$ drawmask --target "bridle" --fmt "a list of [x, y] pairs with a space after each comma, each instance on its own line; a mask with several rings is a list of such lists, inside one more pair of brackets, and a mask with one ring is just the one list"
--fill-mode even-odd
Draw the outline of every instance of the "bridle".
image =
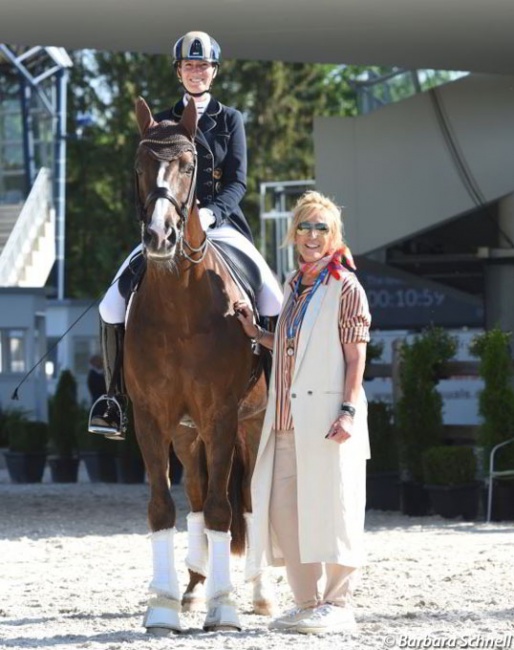
[[[138, 173], [135, 169], [136, 204], [138, 217], [141, 222], [142, 239], [147, 222], [149, 206], [158, 199], [166, 199], [173, 205], [179, 216], [177, 227], [179, 234], [178, 238], [180, 256], [197, 265], [202, 262], [206, 253], [208, 241], [206, 236], [199, 247], [192, 246], [185, 238], [185, 227], [195, 199], [195, 195], [197, 172], [197, 153], [194, 144], [184, 136], [175, 135], [165, 139], [156, 139], [144, 138], [139, 142], [139, 147], [145, 147], [155, 159], [161, 162], [171, 162], [177, 158], [186, 151], [191, 151], [193, 155], [193, 171], [186, 199], [181, 203], [167, 187], [157, 187], [148, 194], [143, 202], [140, 197]], [[186, 248], [193, 254], [200, 254], [200, 259], [194, 259], [186, 252]], [[168, 145], [164, 152], [159, 151], [156, 146], [161, 147]]]

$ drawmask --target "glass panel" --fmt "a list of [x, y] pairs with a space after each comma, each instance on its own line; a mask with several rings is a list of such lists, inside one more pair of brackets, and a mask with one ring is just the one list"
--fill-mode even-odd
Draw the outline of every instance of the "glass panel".
[[97, 338], [87, 338], [75, 338], [74, 343], [74, 359], [73, 370], [76, 375], [87, 375], [89, 368], [89, 361], [91, 356], [97, 352], [98, 342]]
[[8, 332], [9, 344], [9, 363], [8, 365], [10, 372], [17, 373], [22, 373], [26, 371], [26, 356], [25, 333], [21, 330], [12, 330]]
[[55, 378], [59, 375], [58, 352], [58, 348], [56, 344], [59, 340], [58, 337], [47, 337], [46, 341], [47, 345], [47, 350], [53, 347], [53, 348], [48, 354], [46, 358], [45, 368], [45, 372], [48, 378]]

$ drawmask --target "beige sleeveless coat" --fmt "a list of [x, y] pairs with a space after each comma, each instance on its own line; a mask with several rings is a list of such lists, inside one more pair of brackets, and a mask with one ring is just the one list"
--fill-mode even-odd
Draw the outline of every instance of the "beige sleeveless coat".
[[[365, 466], [370, 451], [367, 424], [367, 405], [363, 389], [358, 405], [353, 437], [340, 445], [324, 438], [339, 413], [343, 391], [345, 367], [340, 339], [338, 321], [342, 282], [331, 277], [328, 283], [320, 286], [311, 300], [302, 323], [291, 390], [291, 400], [295, 434], [298, 480], [299, 538], [301, 559], [303, 563], [324, 562], [358, 567], [364, 563], [363, 535], [365, 506]], [[275, 437], [272, 433], [276, 404], [274, 363], [268, 405], [252, 483], [252, 497], [254, 516], [254, 559], [256, 568], [283, 564], [282, 554], [271, 534], [269, 522], [269, 511], [274, 455]], [[284, 301], [285, 305], [291, 289], [287, 281]]]

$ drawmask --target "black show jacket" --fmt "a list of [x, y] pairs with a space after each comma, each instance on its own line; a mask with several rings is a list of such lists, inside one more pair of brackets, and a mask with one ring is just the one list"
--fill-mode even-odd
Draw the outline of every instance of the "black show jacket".
[[[230, 223], [253, 243], [252, 233], [239, 205], [246, 191], [247, 159], [245, 130], [241, 113], [235, 109], [225, 106], [212, 97], [199, 121], [195, 142], [198, 158], [196, 194], [200, 207], [212, 210], [216, 220], [214, 227], [218, 227], [226, 223]], [[185, 105], [181, 100], [172, 107], [154, 116], [157, 121], [168, 120], [179, 122]]]

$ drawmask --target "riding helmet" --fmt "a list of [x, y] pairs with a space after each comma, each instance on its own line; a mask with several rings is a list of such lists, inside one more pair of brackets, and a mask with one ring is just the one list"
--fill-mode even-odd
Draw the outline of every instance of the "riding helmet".
[[191, 31], [178, 39], [173, 48], [173, 63], [175, 65], [182, 61], [187, 60], [205, 61], [219, 65], [221, 60], [221, 49], [216, 40], [204, 32], [196, 31]]

